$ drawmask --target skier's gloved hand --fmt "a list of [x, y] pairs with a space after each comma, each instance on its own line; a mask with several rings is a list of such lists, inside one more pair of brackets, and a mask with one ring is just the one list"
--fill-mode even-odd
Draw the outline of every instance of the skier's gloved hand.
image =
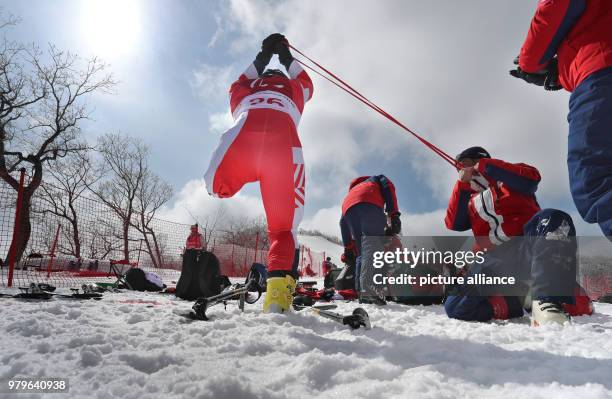
[[549, 64], [547, 68], [548, 72], [547, 76], [544, 82], [544, 86], [545, 90], [550, 91], [557, 91], [563, 89], [559, 82], [558, 61], [556, 56], [549, 62]]
[[518, 56], [514, 59], [514, 63], [518, 68], [509, 71], [510, 75], [516, 78], [522, 79], [528, 83], [537, 85], [538, 86], [543, 86], [545, 90], [552, 91], [560, 90], [562, 88], [558, 82], [558, 76], [557, 59], [553, 58], [549, 63], [549, 65], [545, 68], [533, 73], [529, 73], [524, 71], [518, 66], [519, 62], [519, 58]]
[[276, 53], [275, 49], [277, 44], [280, 42], [286, 41], [286, 40], [285, 36], [279, 33], [274, 33], [265, 38], [262, 42], [261, 52], [272, 54]]
[[273, 54], [270, 52], [271, 53], [266, 53], [262, 51], [257, 54], [257, 55], [253, 63], [257, 71], [258, 75], [261, 75], [270, 61]]
[[473, 177], [477, 172], [474, 167], [465, 167], [459, 170], [459, 179], [460, 181], [468, 183], [472, 181]]
[[385, 232], [386, 235], [398, 235], [401, 231], [401, 221], [400, 216], [402, 215], [398, 212], [395, 212], [390, 215], [390, 223]]
[[276, 44], [275, 51], [278, 55], [280, 63], [288, 70], [293, 60], [293, 57], [288, 47], [288, 43], [286, 39], [285, 40]]

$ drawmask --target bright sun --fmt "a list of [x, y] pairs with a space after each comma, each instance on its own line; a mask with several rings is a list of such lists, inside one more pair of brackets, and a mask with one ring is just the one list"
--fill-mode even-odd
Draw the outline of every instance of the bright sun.
[[83, 0], [80, 20], [82, 39], [94, 55], [99, 56], [109, 61], [118, 57], [123, 56], [134, 50], [138, 43], [142, 31], [141, 20], [140, 0]]

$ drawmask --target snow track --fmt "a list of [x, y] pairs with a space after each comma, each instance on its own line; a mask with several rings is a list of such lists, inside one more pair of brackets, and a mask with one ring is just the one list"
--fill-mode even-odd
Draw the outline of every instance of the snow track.
[[[392, 304], [385, 307], [366, 305], [373, 325], [373, 330], [351, 330], [306, 311], [287, 315], [266, 315], [261, 313], [261, 301], [240, 313], [235, 304], [213, 306], [207, 313], [213, 318], [210, 322], [191, 321], [176, 315], [189, 309], [192, 303], [159, 294], [129, 292], [106, 294], [101, 301], [79, 301], [55, 299], [38, 303], [4, 298], [0, 302], [2, 344], [0, 348], [0, 379], [22, 376], [66, 377], [70, 379], [70, 397], [125, 398], [193, 397], [198, 398], [309, 398], [318, 397], [383, 398], [473, 398], [477, 397], [538, 398], [612, 398], [612, 305], [597, 304], [596, 316], [575, 318], [572, 326], [530, 328], [527, 317], [504, 323], [470, 323], [447, 319], [442, 306], [414, 307]], [[339, 303], [338, 312], [351, 312], [356, 303]]]

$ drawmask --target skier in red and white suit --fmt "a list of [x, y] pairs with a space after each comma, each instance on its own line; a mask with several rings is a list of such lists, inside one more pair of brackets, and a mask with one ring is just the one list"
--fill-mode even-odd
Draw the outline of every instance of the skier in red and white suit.
[[[219, 145], [214, 152], [208, 169], [204, 175], [208, 193], [221, 198], [233, 197], [246, 183], [259, 181], [267, 220], [270, 245], [268, 260], [268, 277], [283, 277], [287, 274], [297, 278], [297, 258], [295, 254], [298, 248], [296, 232], [303, 215], [305, 199], [305, 171], [301, 145], [297, 130], [304, 105], [312, 96], [313, 86], [310, 78], [291, 54], [283, 34], [272, 34], [262, 42], [262, 49], [255, 60], [230, 88], [230, 105], [235, 124], [222, 135]], [[279, 60], [287, 70], [289, 77], [278, 70], [264, 70], [274, 53], [278, 54]]]

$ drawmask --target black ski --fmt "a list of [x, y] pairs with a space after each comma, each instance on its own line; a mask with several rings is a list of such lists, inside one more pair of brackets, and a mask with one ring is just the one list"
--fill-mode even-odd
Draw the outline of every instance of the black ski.
[[63, 294], [52, 294], [55, 296], [61, 298], [69, 299], [84, 300], [94, 299], [95, 300], [101, 300], [103, 296], [102, 294], [97, 292], [93, 292], [84, 285], [82, 294], [77, 287], [70, 290], [74, 293], [69, 295]]
[[94, 299], [98, 300], [102, 298], [102, 294], [91, 289], [91, 287], [86, 285], [82, 285], [82, 293], [80, 293], [78, 288], [72, 289], [70, 290], [74, 292], [70, 295], [53, 293], [57, 288], [45, 283], [31, 283], [29, 287], [18, 287], [22, 292], [18, 294], [0, 294], [0, 297], [5, 298], [25, 299], [32, 300], [48, 300], [54, 297], [60, 298], [81, 300]]
[[30, 283], [30, 287], [18, 287], [22, 292], [13, 296], [14, 298], [23, 299], [46, 300], [51, 299], [53, 295], [43, 288], [53, 290], [56, 288], [47, 284], [42, 284]]

